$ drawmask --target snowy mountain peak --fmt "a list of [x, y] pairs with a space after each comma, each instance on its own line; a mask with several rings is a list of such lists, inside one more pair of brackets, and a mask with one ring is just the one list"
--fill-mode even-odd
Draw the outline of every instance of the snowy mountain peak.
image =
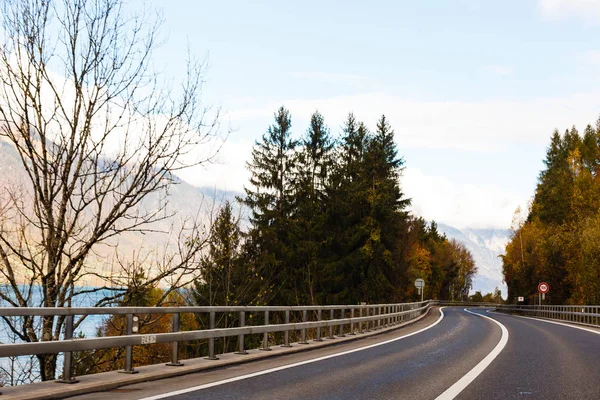
[[502, 267], [502, 262], [499, 256], [504, 253], [506, 245], [510, 239], [511, 231], [500, 229], [478, 229], [466, 228], [460, 229], [440, 223], [438, 226], [438, 230], [446, 235], [450, 239], [454, 239], [464, 244], [473, 256], [475, 263], [478, 268], [478, 272], [474, 278], [472, 291], [480, 291], [485, 294], [493, 291], [495, 287], [500, 288], [505, 298], [508, 290], [503, 282]]

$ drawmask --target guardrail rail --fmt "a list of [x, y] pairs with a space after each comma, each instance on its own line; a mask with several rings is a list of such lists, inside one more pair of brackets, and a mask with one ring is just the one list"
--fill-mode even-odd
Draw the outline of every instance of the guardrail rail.
[[600, 306], [555, 305], [499, 305], [496, 307], [497, 311], [512, 313], [519, 313], [527, 316], [552, 320], [567, 322], [594, 327], [600, 327]]
[[[61, 340], [36, 342], [0, 344], [0, 357], [26, 356], [51, 353], [63, 353], [63, 378], [56, 381], [64, 383], [76, 383], [72, 370], [72, 352], [120, 347], [125, 347], [125, 368], [120, 372], [135, 373], [133, 362], [133, 346], [163, 343], [171, 343], [171, 362], [166, 365], [173, 366], [183, 365], [179, 360], [179, 342], [203, 339], [208, 339], [208, 360], [215, 360], [215, 338], [238, 337], [237, 354], [247, 354], [244, 347], [244, 335], [263, 334], [260, 350], [270, 350], [269, 333], [283, 332], [284, 336], [282, 346], [290, 347], [289, 335], [293, 330], [300, 333], [301, 343], [307, 343], [306, 329], [315, 329], [316, 333], [312, 340], [321, 341], [324, 333], [321, 329], [328, 329], [327, 338], [335, 339], [336, 329], [338, 337], [380, 329], [413, 320], [427, 312], [432, 305], [437, 305], [437, 300], [409, 303], [364, 305], [294, 306], [173, 307], [119, 307], [43, 308], [0, 308], [0, 317], [47, 316], [65, 316], [64, 332]], [[82, 338], [73, 338], [73, 327], [74, 317], [89, 315], [126, 315], [126, 334], [121, 336]], [[138, 334], [134, 332], [138, 315], [164, 314], [172, 316], [172, 332], [149, 334]], [[180, 331], [180, 316], [185, 313], [208, 314], [209, 329]], [[239, 313], [239, 327], [217, 328], [215, 322], [218, 313]], [[246, 313], [264, 313], [264, 324], [252, 326], [246, 324]], [[275, 313], [282, 313], [278, 316], [285, 323], [277, 324], [269, 323], [271, 317]], [[290, 313], [301, 315], [298, 322], [290, 322]]]

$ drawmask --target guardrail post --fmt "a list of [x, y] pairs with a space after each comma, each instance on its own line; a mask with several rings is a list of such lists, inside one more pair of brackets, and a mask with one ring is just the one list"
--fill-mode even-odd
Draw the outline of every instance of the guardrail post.
[[[400, 314], [400, 321], [401, 323], [404, 322], [405, 316], [403, 313], [401, 316]], [[400, 312], [404, 312], [404, 305], [401, 305], [400, 308]]]
[[[245, 336], [244, 334], [240, 334], [239, 336], [238, 334], [238, 351], [234, 354], [242, 355], [249, 354], [245, 350], [245, 346], [244, 339], [245, 341]], [[240, 320], [239, 325], [239, 327], [244, 327], [245, 325], [245, 312], [240, 310], [239, 315]]]
[[[271, 349], [268, 345], [268, 332], [264, 332], [263, 339], [262, 347], [259, 349], [265, 351], [270, 351]], [[264, 323], [265, 325], [269, 325], [269, 311], [267, 310], [264, 315]]]
[[[124, 370], [118, 372], [132, 374], [140, 372], [133, 369], [133, 346], [126, 346], [125, 365]], [[126, 333], [128, 336], [133, 334], [133, 328], [134, 318], [133, 314], [127, 314], [126, 319], [127, 317], [127, 322]]]
[[[57, 383], [64, 383], [71, 384], [79, 382], [72, 377], [72, 352], [63, 352], [63, 379], [56, 380]], [[65, 319], [64, 338], [66, 340], [72, 339], [73, 335], [73, 315], [67, 315]]]
[[[301, 331], [301, 342], [300, 340], [299, 344], [309, 344], [306, 340], [306, 328], [302, 328]], [[302, 322], [307, 322], [307, 310], [303, 310], [302, 318]]]
[[[168, 366], [182, 366], [185, 364], [179, 362], [178, 355], [179, 357], [178, 348], [178, 343], [179, 342], [175, 341], [171, 343], [171, 346], [172, 358], [171, 362], [166, 364]], [[172, 332], [179, 332], [180, 328], [180, 313], [173, 313], [173, 325]]]
[[381, 320], [382, 308], [380, 307], [376, 307], [377, 311], [377, 317], [378, 315], [377, 322], [377, 330], [381, 329]]
[[[215, 356], [215, 339], [216, 338], [213, 337], [209, 338], [209, 352], [208, 357], [204, 358], [206, 359], [211, 360], [216, 360], [219, 358]], [[209, 329], [215, 329], [215, 312], [213, 311], [209, 313]]]
[[[320, 342], [324, 340], [321, 337], [321, 327], [317, 327], [316, 333], [316, 337], [314, 341]], [[320, 321], [322, 320], [322, 310], [320, 309], [318, 309], [317, 314], [317, 320]]]
[[350, 327], [350, 331], [349, 335], [356, 335], [354, 328], [354, 324], [353, 320], [354, 316], [354, 308], [351, 308], [350, 311], [350, 316], [351, 320]]
[[[363, 333], [363, 323], [362, 321], [358, 323], [359, 325], [359, 333]], [[363, 310], [361, 306], [359, 309], [359, 318], [362, 318], [362, 310]]]
[[[373, 327], [372, 325], [372, 330], [377, 330], [377, 319], [375, 319], [372, 321]], [[376, 316], [377, 314], [377, 307], [373, 307], [373, 313], [372, 311], [373, 316]]]
[[[339, 332], [338, 336], [341, 337], [345, 337], [343, 329], [344, 325], [342, 321], [339, 325]], [[344, 319], [345, 310], [342, 308], [340, 312], [340, 319]]]
[[385, 306], [384, 308], [385, 316], [385, 320], [384, 318], [385, 323], [384, 327], [387, 328], [389, 327], [391, 322], [390, 319], [390, 306]]
[[[289, 343], [289, 330], [285, 330], [284, 333], [284, 344], [280, 347], [292, 347]], [[290, 318], [290, 312], [291, 311], [287, 310], [285, 312], [285, 324], [289, 324]]]
[[[368, 319], [365, 323], [365, 332], [370, 332], [370, 325], [369, 327], [370, 322]], [[369, 317], [369, 307], [366, 307], [365, 310], [366, 317]]]
[[[329, 325], [329, 335], [328, 339], [334, 339], [333, 330], [333, 325]], [[334, 317], [334, 311], [332, 308], [330, 311], [330, 321], [333, 321]]]

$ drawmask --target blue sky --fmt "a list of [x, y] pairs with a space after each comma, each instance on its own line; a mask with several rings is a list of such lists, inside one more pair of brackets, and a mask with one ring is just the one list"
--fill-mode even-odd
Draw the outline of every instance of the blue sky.
[[311, 113], [319, 108], [334, 134], [338, 134], [341, 121], [350, 110], [372, 127], [379, 114], [386, 113], [395, 129], [398, 148], [407, 163], [402, 185], [414, 202], [413, 211], [427, 218], [457, 226], [508, 228], [513, 210], [532, 196], [552, 129], [563, 130], [575, 125], [581, 130], [597, 119], [600, 109], [600, 2], [590, 0], [450, 1], [327, 1], [278, 2], [272, 1], [152, 1], [147, 4], [163, 11], [165, 43], [155, 54], [155, 61], [170, 77], [182, 75], [187, 48], [200, 57], [207, 55], [210, 63], [205, 90], [206, 101], [223, 107], [224, 121], [234, 128], [222, 151], [219, 165], [184, 174], [183, 178], [199, 186], [214, 186], [229, 190], [240, 190], [248, 178], [243, 163], [249, 158], [253, 142], [266, 130], [278, 105], [291, 109], [294, 134], [303, 135]]

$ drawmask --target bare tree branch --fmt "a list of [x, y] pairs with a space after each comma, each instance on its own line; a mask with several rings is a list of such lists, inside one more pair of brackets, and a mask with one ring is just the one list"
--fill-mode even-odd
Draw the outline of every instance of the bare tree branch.
[[[153, 51], [159, 43], [160, 18], [147, 13], [131, 14], [120, 0], [24, 0], [3, 2], [1, 8], [3, 41], [0, 47], [0, 140], [7, 142], [14, 148], [23, 172], [21, 186], [5, 188], [8, 195], [0, 199], [0, 276], [8, 289], [0, 292], [0, 300], [14, 306], [71, 306], [77, 297], [99, 292], [104, 288], [126, 288], [130, 279], [142, 269], [146, 271], [144, 285], [170, 284], [161, 302], [173, 291], [189, 283], [200, 253], [206, 244], [206, 232], [198, 222], [180, 225], [174, 248], [164, 247], [162, 257], [130, 259], [119, 254], [117, 241], [122, 235], [162, 231], [156, 224], [173, 218], [176, 212], [168, 207], [169, 188], [178, 182], [174, 174], [182, 169], [210, 163], [219, 149], [219, 112], [203, 104], [201, 97], [205, 63], [188, 60], [186, 77], [179, 88], [170, 87], [152, 67]], [[44, 317], [39, 324], [32, 318], [5, 322], [22, 341], [57, 340], [62, 333], [64, 318]], [[115, 246], [117, 274], [100, 272], [90, 262], [99, 246]], [[56, 355], [42, 355], [38, 357], [42, 380], [56, 377]], [[116, 290], [96, 301], [98, 306], [113, 304], [124, 294], [125, 290]], [[96, 277], [100, 283], [98, 288], [80, 290], [79, 286], [85, 277]], [[39, 300], [33, 294], [37, 286], [40, 290]]]

